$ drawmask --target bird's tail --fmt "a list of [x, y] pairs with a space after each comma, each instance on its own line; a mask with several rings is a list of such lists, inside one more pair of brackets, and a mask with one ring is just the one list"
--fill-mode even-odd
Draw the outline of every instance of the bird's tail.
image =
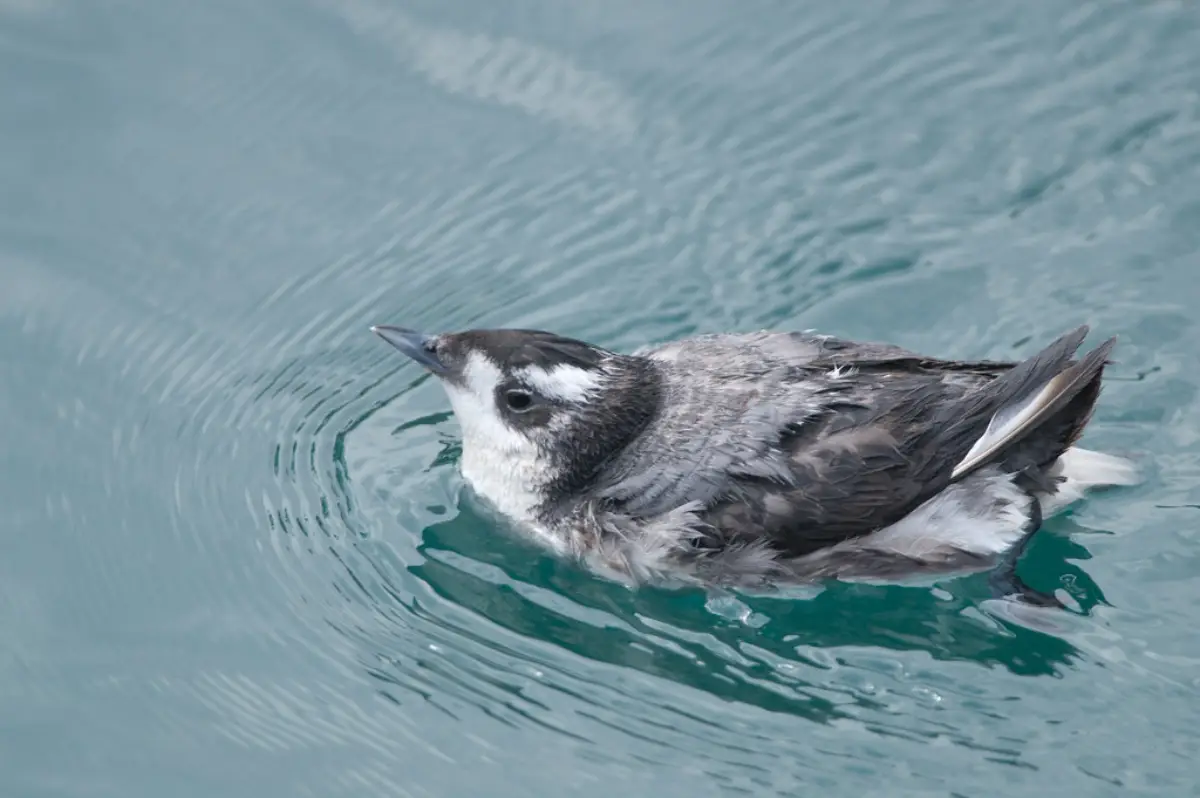
[[978, 403], [976, 412], [963, 413], [962, 423], [978, 422], [981, 412], [991, 411], [988, 424], [953, 470], [950, 478], [957, 481], [992, 462], [1015, 460], [1012, 464], [1048, 466], [1074, 445], [1090, 419], [1101, 388], [1101, 377], [1117, 339], [1109, 339], [1076, 362], [1072, 358], [1090, 330], [1084, 325], [1062, 336], [1044, 349], [981, 388], [973, 401]]

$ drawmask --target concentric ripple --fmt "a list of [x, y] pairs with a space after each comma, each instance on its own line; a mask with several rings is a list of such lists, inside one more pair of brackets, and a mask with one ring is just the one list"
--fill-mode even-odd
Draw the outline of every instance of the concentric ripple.
[[[977, 6], [931, 0], [846, 5], [613, 2], [314, 0], [309, 3], [0, 1], [0, 94], [13, 124], [0, 130], [0, 500], [0, 793], [194, 795], [628, 795], [963, 794], [1041, 792], [1048, 781], [1094, 795], [1190, 787], [1195, 750], [1195, 620], [1196, 395], [1194, 262], [1200, 249], [1197, 18], [1184, 4]], [[457, 429], [440, 388], [367, 331], [381, 321], [436, 331], [488, 325], [544, 327], [622, 349], [703, 330], [813, 327], [957, 356], [1013, 357], [1082, 320], [1123, 339], [1091, 436], [1097, 446], [1141, 455], [1152, 478], [1145, 488], [1091, 501], [1049, 525], [1022, 565], [1028, 582], [1071, 598], [1075, 612], [1005, 614], [978, 578], [929, 587], [844, 586], [761, 595], [623, 588], [557, 559], [495, 523], [462, 487]]]

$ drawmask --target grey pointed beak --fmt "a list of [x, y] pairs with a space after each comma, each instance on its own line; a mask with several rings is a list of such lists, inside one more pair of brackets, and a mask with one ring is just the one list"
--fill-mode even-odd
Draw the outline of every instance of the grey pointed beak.
[[434, 338], [410, 329], [385, 325], [371, 326], [371, 331], [379, 336], [385, 341], [426, 369], [436, 374], [444, 374], [448, 369], [439, 359], [433, 346]]

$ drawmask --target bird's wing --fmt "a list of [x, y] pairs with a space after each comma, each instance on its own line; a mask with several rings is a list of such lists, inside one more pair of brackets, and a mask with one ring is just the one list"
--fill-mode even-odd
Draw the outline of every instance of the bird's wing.
[[955, 374], [959, 373], [995, 377], [1017, 365], [1015, 361], [973, 360], [956, 360], [933, 357], [887, 343], [858, 341], [810, 332], [764, 332], [703, 335], [639, 349], [636, 354], [690, 368], [703, 368], [714, 362], [732, 360], [810, 369], [852, 368], [861, 370]]
[[770, 535], [788, 554], [801, 555], [880, 528], [903, 514], [928, 487], [941, 455], [928, 441], [934, 420], [968, 392], [962, 385], [933, 376], [899, 371], [870, 375], [856, 374], [827, 386], [822, 413], [794, 429], [779, 442], [788, 459], [789, 481], [784, 483], [737, 474], [723, 499], [713, 506], [710, 518], [726, 541]]
[[945, 380], [954, 381], [953, 374], [967, 374], [987, 378], [993, 378], [1014, 367], [1017, 362], [986, 360], [970, 361], [936, 358], [888, 344], [854, 341], [828, 336], [821, 336], [819, 354], [808, 364], [815, 368], [851, 368], [857, 371], [915, 373], [940, 376]]
[[972, 385], [961, 380], [961, 370], [932, 368], [928, 361], [899, 368], [858, 361], [845, 364], [863, 371], [824, 382], [822, 413], [786, 433], [779, 444], [789, 459], [791, 484], [739, 475], [712, 509], [711, 521], [728, 540], [770, 534], [782, 550], [798, 555], [889, 526], [953, 482], [995, 462], [1009, 471], [1043, 468], [1051, 464], [1075, 439], [1090, 416], [1107, 356], [1114, 342], [1110, 340], [1076, 363], [1070, 360], [1088, 330], [1084, 327], [1067, 334], [1030, 359], [992, 372], [988, 365]]
[[827, 365], [835, 360], [882, 360], [923, 359], [920, 354], [889, 344], [851, 341], [834, 336], [817, 334], [813, 332], [783, 332], [761, 331], [749, 333], [730, 333], [701, 335], [642, 348], [633, 353], [666, 362], [697, 365], [722, 360], [757, 361], [761, 364], [784, 365], [794, 367], [804, 367], [819, 364]]
[[[962, 375], [968, 365], [932, 359], [892, 345], [853, 342], [812, 333], [759, 333], [700, 336], [642, 350], [641, 354], [659, 362], [664, 375], [666, 396], [661, 414], [628, 451], [616, 458], [596, 485], [597, 497], [620, 505], [629, 514], [645, 517], [666, 512], [688, 501], [708, 506], [730, 492], [765, 484], [782, 487], [794, 484], [798, 468], [796, 444], [824, 426], [823, 418], [843, 417], [845, 413], [878, 410], [878, 397], [895, 396], [897, 378], [913, 378], [915, 387], [936, 388], [943, 373], [957, 375], [946, 379], [947, 389], [961, 391], [999, 370], [971, 363], [977, 374]], [[841, 380], [848, 371], [858, 372], [853, 379]], [[844, 389], [857, 388], [852, 396]]]

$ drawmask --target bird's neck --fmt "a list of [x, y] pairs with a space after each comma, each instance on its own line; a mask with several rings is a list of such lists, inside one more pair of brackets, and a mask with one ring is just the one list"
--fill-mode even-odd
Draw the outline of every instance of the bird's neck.
[[549, 517], [563, 515], [584, 494], [603, 480], [605, 473], [660, 412], [664, 391], [664, 377], [658, 365], [648, 358], [620, 355], [606, 366], [607, 375], [602, 395], [588, 405], [565, 431], [553, 456], [556, 476], [548, 487], [548, 498], [542, 511]]

